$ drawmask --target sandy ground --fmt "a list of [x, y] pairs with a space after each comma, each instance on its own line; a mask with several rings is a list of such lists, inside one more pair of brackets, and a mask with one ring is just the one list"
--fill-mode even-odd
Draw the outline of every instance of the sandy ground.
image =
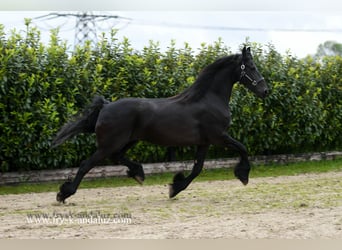
[[246, 239], [342, 239], [342, 172], [302, 175], [289, 177], [263, 178], [250, 179], [250, 184], [244, 187], [238, 180], [203, 182], [194, 182], [174, 199], [168, 199], [168, 185], [122, 187], [116, 188], [81, 189], [72, 197], [68, 199], [66, 204], [60, 204], [55, 201], [56, 193], [41, 193], [0, 196], [0, 238], [13, 238], [17, 239], [30, 238], [91, 238], [102, 239], [106, 238], [153, 239], [205, 238]]

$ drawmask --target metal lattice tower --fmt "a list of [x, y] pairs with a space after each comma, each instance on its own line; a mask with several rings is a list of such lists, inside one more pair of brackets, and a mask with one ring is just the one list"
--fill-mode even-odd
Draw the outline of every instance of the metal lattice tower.
[[77, 45], [84, 45], [86, 41], [90, 41], [92, 46], [95, 46], [97, 42], [96, 23], [95, 18], [96, 20], [96, 16], [95, 16], [90, 12], [83, 12], [76, 15], [75, 37], [74, 43], [76, 48]]
[[[113, 27], [123, 21], [126, 23], [132, 20], [129, 18], [121, 17], [116, 15], [100, 14], [94, 14], [91, 12], [79, 12], [77, 13], [51, 13], [47, 15], [41, 16], [34, 18], [35, 20], [46, 21], [53, 19], [62, 18], [76, 18], [75, 32], [74, 41], [74, 49], [78, 45], [84, 45], [89, 40], [91, 47], [96, 47], [98, 40], [97, 34], [97, 30], [104, 30], [103, 26], [99, 26], [99, 22], [107, 21], [107, 30]], [[110, 28], [108, 26], [109, 23]]]

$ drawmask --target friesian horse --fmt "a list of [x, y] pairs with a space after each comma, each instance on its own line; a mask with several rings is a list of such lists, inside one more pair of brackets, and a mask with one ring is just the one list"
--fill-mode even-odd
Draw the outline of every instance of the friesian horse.
[[265, 98], [269, 92], [265, 81], [256, 67], [249, 48], [244, 47], [241, 54], [234, 54], [220, 58], [202, 70], [193, 84], [180, 94], [167, 98], [155, 98], [151, 99], [139, 98], [124, 98], [114, 102], [109, 102], [102, 97], [96, 96], [90, 106], [77, 118], [63, 126], [53, 141], [52, 146], [56, 147], [69, 138], [80, 133], [96, 133], [97, 150], [90, 158], [82, 162], [74, 179], [65, 182], [57, 195], [57, 201], [62, 202], [75, 193], [83, 177], [95, 166], [107, 157], [128, 167], [127, 175], [142, 184], [145, 178], [142, 165], [125, 157], [125, 153], [140, 140], [164, 146], [197, 146], [193, 169], [187, 177], [181, 171], [173, 177], [173, 183], [169, 185], [169, 198], [173, 197], [186, 188], [201, 172], [209, 145], [218, 145], [236, 150], [240, 155], [240, 161], [234, 169], [234, 174], [244, 185], [248, 184], [250, 168], [246, 147], [238, 141], [232, 138], [227, 132], [231, 119], [231, 115], [229, 107], [229, 102], [234, 83], [239, 82], [260, 97]]

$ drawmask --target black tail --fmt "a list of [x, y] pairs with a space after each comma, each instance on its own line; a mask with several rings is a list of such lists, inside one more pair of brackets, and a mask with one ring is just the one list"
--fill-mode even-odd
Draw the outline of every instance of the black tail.
[[110, 102], [104, 99], [104, 98], [99, 96], [95, 96], [91, 105], [86, 109], [83, 112], [76, 120], [68, 122], [60, 129], [52, 143], [52, 148], [56, 147], [63, 143], [66, 140], [80, 133], [95, 133], [95, 127], [99, 113], [105, 103], [106, 104]]

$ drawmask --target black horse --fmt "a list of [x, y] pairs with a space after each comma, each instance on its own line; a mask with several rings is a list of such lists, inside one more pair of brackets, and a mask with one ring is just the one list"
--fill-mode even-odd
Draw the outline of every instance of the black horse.
[[95, 166], [107, 157], [128, 167], [127, 175], [142, 184], [145, 177], [142, 165], [128, 159], [124, 156], [127, 150], [141, 140], [164, 146], [188, 146], [193, 145], [197, 146], [193, 169], [189, 175], [185, 177], [181, 171], [174, 176], [173, 182], [169, 187], [169, 197], [173, 197], [186, 188], [201, 171], [209, 145], [219, 145], [233, 149], [239, 152], [241, 159], [234, 171], [235, 175], [245, 186], [249, 181], [250, 164], [245, 146], [231, 137], [227, 132], [231, 118], [229, 107], [229, 102], [234, 82], [240, 82], [259, 97], [264, 98], [268, 95], [268, 88], [264, 79], [258, 71], [255, 65], [249, 48], [244, 47], [241, 54], [232, 55], [221, 58], [204, 68], [192, 86], [174, 97], [155, 99], [133, 98], [125, 98], [114, 102], [110, 102], [101, 97], [95, 97], [91, 106], [76, 120], [68, 123], [61, 128], [53, 142], [53, 147], [60, 145], [67, 139], [79, 133], [96, 133], [97, 145], [97, 151], [88, 159], [82, 162], [74, 179], [66, 182], [60, 187], [60, 191], [57, 195], [57, 201], [62, 202], [67, 198], [75, 193], [83, 177]]

